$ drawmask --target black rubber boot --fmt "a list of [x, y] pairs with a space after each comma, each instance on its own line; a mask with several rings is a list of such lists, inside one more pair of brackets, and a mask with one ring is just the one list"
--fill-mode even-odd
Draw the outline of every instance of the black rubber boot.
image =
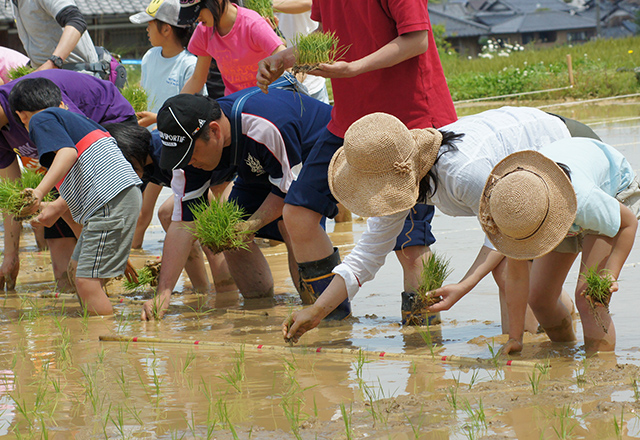
[[413, 292], [402, 292], [401, 314], [402, 318], [402, 325], [414, 325], [423, 326], [441, 324], [440, 312], [433, 313], [429, 313], [425, 310], [414, 310], [417, 297], [417, 293]]
[[[330, 283], [335, 275], [332, 271], [340, 262], [339, 250], [335, 247], [332, 255], [320, 260], [302, 263], [298, 263], [298, 267], [300, 278], [300, 296], [304, 304], [313, 304], [324, 291]], [[326, 317], [323, 319], [330, 320], [341, 320], [347, 318], [351, 313], [350, 301], [347, 298]]]

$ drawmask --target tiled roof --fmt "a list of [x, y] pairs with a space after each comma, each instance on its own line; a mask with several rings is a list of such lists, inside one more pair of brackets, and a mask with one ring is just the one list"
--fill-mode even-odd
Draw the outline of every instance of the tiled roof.
[[591, 28], [595, 28], [596, 24], [595, 20], [580, 16], [558, 11], [545, 11], [536, 13], [520, 15], [513, 19], [496, 25], [491, 28], [492, 34], [508, 34], [529, 32], [552, 31]]
[[[131, 14], [142, 11], [146, 8], [150, 0], [75, 0], [80, 10], [88, 19], [105, 15], [124, 15]], [[10, 0], [0, 0], [0, 23], [12, 22], [14, 20], [10, 3]]]
[[478, 36], [487, 35], [490, 33], [491, 29], [490, 27], [470, 20], [443, 13], [437, 10], [433, 10], [430, 8], [429, 13], [432, 24], [443, 24], [445, 27], [447, 37], [453, 36], [460, 37]]

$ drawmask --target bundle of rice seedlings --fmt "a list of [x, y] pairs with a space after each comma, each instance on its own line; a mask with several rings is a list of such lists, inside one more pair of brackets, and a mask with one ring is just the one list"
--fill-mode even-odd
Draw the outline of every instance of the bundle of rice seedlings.
[[611, 297], [610, 289], [613, 282], [605, 273], [598, 271], [596, 267], [592, 267], [587, 269], [585, 276], [587, 287], [583, 294], [585, 296], [595, 320], [600, 326], [605, 333], [608, 333], [608, 329], [598, 312], [598, 307], [604, 307], [609, 314], [609, 305]]
[[203, 246], [209, 247], [213, 252], [218, 253], [227, 250], [248, 249], [248, 245], [245, 240], [246, 236], [254, 234], [256, 231], [246, 230], [242, 231], [238, 229], [239, 224], [243, 222], [244, 210], [237, 205], [234, 201], [224, 201], [224, 202], [213, 200], [209, 205], [206, 201], [191, 208], [194, 216], [194, 220], [192, 230], [194, 234]]
[[275, 28], [275, 18], [273, 10], [273, 5], [272, 0], [244, 0], [243, 6], [256, 12], [261, 16], [266, 19], [270, 21], [271, 25]]
[[121, 91], [122, 95], [127, 99], [132, 106], [135, 112], [147, 111], [147, 105], [148, 97], [146, 92], [144, 88], [139, 85], [133, 85], [127, 84]]
[[136, 291], [145, 289], [149, 287], [153, 287], [157, 286], [161, 265], [161, 261], [147, 261], [143, 267], [136, 271], [138, 278], [137, 282], [126, 279], [123, 282], [124, 289], [128, 291]]
[[306, 73], [317, 68], [319, 64], [332, 64], [344, 55], [349, 47], [338, 47], [339, 39], [335, 36], [335, 32], [314, 32], [307, 35], [297, 34], [292, 41], [296, 49], [296, 62], [292, 68], [293, 74]]
[[10, 80], [15, 80], [35, 71], [36, 70], [28, 66], [18, 66], [20, 67], [15, 67], [7, 71], [7, 76], [8, 76]]
[[[45, 175], [29, 170], [22, 172], [21, 179], [17, 180], [0, 179], [0, 211], [13, 216], [21, 220], [27, 220], [37, 214], [35, 214], [25, 217], [20, 217], [21, 211], [26, 207], [34, 203], [34, 198], [32, 193], [23, 191], [27, 188], [36, 188], [42, 180]], [[55, 198], [49, 194], [44, 197], [43, 202], [51, 201]]]
[[446, 279], [452, 271], [450, 268], [450, 260], [446, 259], [442, 256], [432, 253], [430, 257], [423, 263], [420, 284], [417, 290], [416, 302], [414, 303], [413, 310], [421, 310], [429, 307], [434, 304], [438, 303], [443, 298], [428, 295], [428, 293], [441, 287]]

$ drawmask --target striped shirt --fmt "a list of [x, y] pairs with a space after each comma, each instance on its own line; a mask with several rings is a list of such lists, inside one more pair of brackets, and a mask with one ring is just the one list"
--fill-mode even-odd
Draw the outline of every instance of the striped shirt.
[[56, 186], [69, 207], [74, 220], [83, 225], [89, 216], [116, 196], [123, 190], [142, 183], [129, 163], [125, 159], [115, 140], [100, 126], [87, 118], [59, 108], [49, 108], [33, 115], [29, 124], [31, 141], [37, 146], [41, 164], [49, 168], [55, 159], [55, 153], [60, 149], [69, 147], [77, 149], [78, 158], [64, 178]]

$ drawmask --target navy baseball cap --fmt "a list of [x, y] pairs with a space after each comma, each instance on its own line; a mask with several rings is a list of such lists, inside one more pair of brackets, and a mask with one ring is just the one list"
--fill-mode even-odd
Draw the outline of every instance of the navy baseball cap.
[[160, 165], [161, 169], [173, 170], [187, 166], [193, 154], [195, 140], [198, 136], [201, 129], [208, 123], [215, 100], [207, 97], [188, 94], [180, 94], [166, 100], [157, 115], [157, 126], [162, 143]]

